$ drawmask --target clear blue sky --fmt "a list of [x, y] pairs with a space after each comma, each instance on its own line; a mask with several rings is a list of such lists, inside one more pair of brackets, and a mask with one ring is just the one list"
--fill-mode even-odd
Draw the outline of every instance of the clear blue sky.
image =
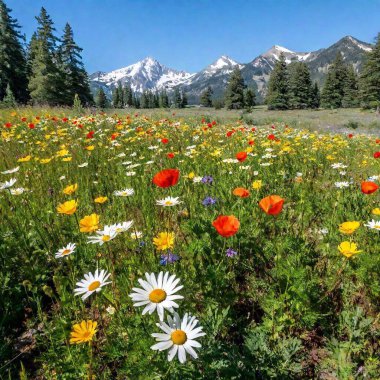
[[350, 35], [370, 43], [380, 30], [380, 0], [228, 0], [35, 0], [5, 0], [22, 27], [28, 39], [36, 28], [35, 16], [39, 13], [41, 6], [45, 7], [55, 23], [56, 28], [60, 35], [67, 20], [73, 27], [77, 43], [84, 49], [83, 54], [84, 63], [89, 73], [99, 70], [108, 71], [129, 65], [148, 56], [152, 56], [168, 67], [193, 72], [200, 70], [222, 55], [227, 55], [241, 63], [247, 63], [276, 43], [295, 51], [310, 51], [329, 46], [345, 35]]

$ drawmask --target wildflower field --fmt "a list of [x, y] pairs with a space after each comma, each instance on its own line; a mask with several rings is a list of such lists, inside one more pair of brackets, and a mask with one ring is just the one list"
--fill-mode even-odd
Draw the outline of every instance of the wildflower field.
[[380, 379], [380, 302], [380, 138], [357, 134], [327, 134], [298, 129], [281, 123], [256, 127], [239, 120], [220, 123], [198, 115], [186, 118], [172, 116], [165, 119], [140, 114], [74, 116], [21, 111], [3, 113], [0, 144], [0, 379]]

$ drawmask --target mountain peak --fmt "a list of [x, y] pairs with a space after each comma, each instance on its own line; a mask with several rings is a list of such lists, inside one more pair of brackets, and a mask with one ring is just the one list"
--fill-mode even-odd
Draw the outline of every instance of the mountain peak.
[[289, 53], [293, 54], [296, 53], [286, 48], [279, 45], [274, 45], [271, 49], [279, 51], [285, 53]]

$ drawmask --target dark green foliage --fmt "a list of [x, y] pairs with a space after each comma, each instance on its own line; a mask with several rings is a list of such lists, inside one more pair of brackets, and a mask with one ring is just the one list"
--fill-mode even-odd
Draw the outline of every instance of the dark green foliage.
[[124, 87], [123, 91], [123, 95], [124, 101], [126, 107], [132, 107], [133, 105], [133, 92], [131, 86], [128, 84], [127, 83]]
[[273, 110], [274, 109], [285, 110], [289, 108], [289, 79], [287, 67], [284, 56], [282, 53], [278, 62], [276, 62], [275, 66], [270, 76], [268, 88], [268, 93], [266, 98], [266, 102], [269, 109]]
[[370, 108], [376, 108], [380, 107], [380, 32], [376, 39], [376, 43], [372, 51], [368, 53], [366, 59], [360, 79], [360, 96], [363, 107]]
[[73, 104], [73, 110], [76, 115], [80, 115], [84, 113], [84, 110], [79, 96], [77, 95], [79, 94], [75, 94]]
[[310, 76], [310, 72], [308, 66], [303, 62], [296, 62], [289, 65], [289, 92], [290, 96], [289, 101], [290, 108], [297, 109], [304, 109], [312, 107], [312, 101], [313, 93], [312, 82]]
[[240, 109], [244, 108], [244, 91], [245, 87], [244, 80], [241, 74], [241, 72], [238, 66], [236, 66], [231, 74], [227, 88], [225, 94], [225, 105], [227, 109]]
[[25, 54], [22, 45], [23, 39], [19, 31], [20, 27], [17, 22], [10, 14], [11, 10], [6, 6], [3, 0], [0, 0], [0, 99], [3, 99], [6, 94], [8, 84], [17, 101], [22, 103], [26, 102], [28, 98], [26, 70], [26, 63]]
[[256, 95], [253, 89], [252, 88], [248, 88], [245, 90], [244, 97], [245, 107], [246, 109], [250, 109], [256, 105]]
[[31, 98], [33, 103], [55, 105], [60, 104], [63, 88], [63, 78], [58, 66], [60, 62], [56, 53], [57, 39], [54, 35], [55, 30], [52, 20], [43, 7], [39, 16], [36, 17], [38, 24], [37, 33], [32, 60], [30, 64], [31, 70], [31, 75], [29, 81], [29, 89]]
[[212, 99], [213, 91], [210, 85], [202, 93], [200, 99], [200, 104], [204, 106], [205, 107], [212, 107]]
[[177, 86], [174, 91], [173, 98], [173, 99], [172, 103], [174, 108], [181, 108], [182, 102], [181, 94], [179, 89]]
[[159, 96], [159, 107], [162, 108], [168, 108], [169, 106], [169, 98], [167, 93], [166, 90], [162, 90]]
[[347, 77], [347, 67], [344, 63], [341, 53], [338, 53], [333, 63], [329, 68], [324, 86], [322, 90], [321, 103], [324, 108], [338, 108], [342, 107], [342, 101], [343, 101], [345, 85]]
[[312, 87], [311, 102], [311, 108], [315, 108], [313, 109], [319, 108], [320, 104], [320, 92], [319, 87], [317, 82], [315, 82], [313, 88]]
[[5, 95], [2, 101], [2, 105], [6, 107], [16, 107], [17, 105], [17, 104], [16, 100], [12, 91], [9, 82], [8, 85], [7, 84]]
[[216, 109], [220, 109], [224, 108], [225, 104], [224, 102], [224, 98], [215, 98], [217, 99], [213, 99], [212, 104], [212, 106]]
[[181, 108], [185, 108], [188, 104], [188, 100], [187, 97], [186, 92], [182, 91], [181, 94]]
[[346, 77], [344, 85], [344, 92], [342, 102], [342, 107], [347, 108], [358, 107], [359, 105], [358, 81], [358, 78], [352, 65], [350, 65], [349, 67], [348, 65]]
[[101, 88], [100, 88], [96, 96], [96, 99], [95, 99], [97, 107], [101, 109], [107, 108], [108, 103], [106, 95], [103, 89]]
[[67, 23], [64, 30], [64, 34], [62, 38], [62, 42], [58, 50], [57, 54], [61, 63], [61, 71], [63, 74], [65, 98], [61, 100], [70, 106], [73, 98], [77, 94], [82, 103], [89, 105], [93, 103], [93, 101], [89, 86], [89, 82], [88, 77], [83, 65], [81, 54], [82, 49], [75, 43], [73, 36], [73, 31], [70, 25]]

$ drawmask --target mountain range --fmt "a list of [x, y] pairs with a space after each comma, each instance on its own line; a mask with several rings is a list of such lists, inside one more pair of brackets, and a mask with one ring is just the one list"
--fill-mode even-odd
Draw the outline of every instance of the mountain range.
[[209, 86], [213, 88], [215, 98], [222, 96], [231, 73], [235, 66], [238, 65], [247, 86], [254, 88], [260, 101], [265, 95], [270, 74], [281, 53], [285, 56], [286, 62], [303, 61], [309, 66], [312, 79], [322, 85], [329, 66], [333, 61], [339, 51], [342, 55], [345, 62], [353, 65], [356, 71], [360, 70], [366, 53], [372, 50], [372, 45], [347, 35], [331, 46], [310, 52], [295, 52], [283, 47], [275, 45], [248, 63], [239, 63], [227, 56], [223, 56], [197, 73], [189, 73], [172, 69], [163, 65], [153, 58], [149, 57], [129, 66], [108, 72], [99, 71], [90, 75], [91, 90], [95, 93], [101, 86], [110, 98], [113, 89], [117, 86], [119, 82], [123, 85], [128, 83], [135, 92], [141, 93], [145, 90], [159, 91], [165, 88], [170, 94], [176, 86], [186, 91], [190, 104], [197, 104], [201, 93]]

